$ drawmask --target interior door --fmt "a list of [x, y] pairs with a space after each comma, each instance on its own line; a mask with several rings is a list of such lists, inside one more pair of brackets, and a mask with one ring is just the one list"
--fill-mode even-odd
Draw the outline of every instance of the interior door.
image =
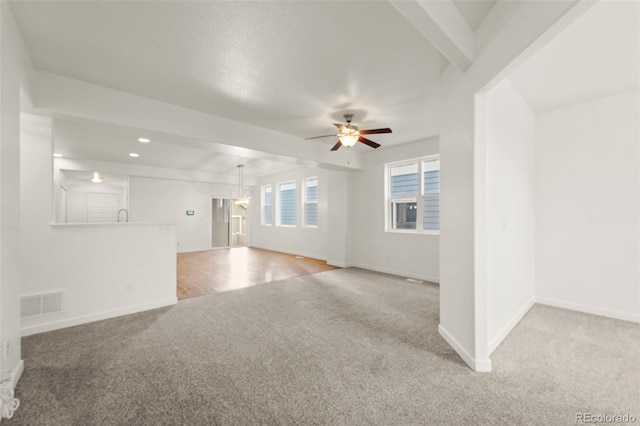
[[211, 227], [212, 231], [212, 247], [230, 247], [230, 199], [214, 198], [212, 201]]

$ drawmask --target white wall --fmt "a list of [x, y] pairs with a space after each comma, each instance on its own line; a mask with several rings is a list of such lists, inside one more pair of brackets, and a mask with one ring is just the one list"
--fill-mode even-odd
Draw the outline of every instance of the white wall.
[[640, 322], [640, 233], [640, 149], [640, 92], [632, 91], [541, 113], [537, 116], [535, 157], [536, 167], [536, 286], [538, 302], [576, 310]]
[[[147, 225], [123, 224], [83, 225], [79, 227], [51, 226], [53, 164], [51, 143], [52, 131], [50, 118], [22, 114], [21, 119], [20, 146], [20, 208], [21, 218], [19, 262], [22, 279], [20, 295], [64, 290], [64, 312], [22, 319], [22, 333], [25, 335], [168, 305], [176, 303], [176, 256], [175, 227], [171, 225]], [[17, 297], [13, 304], [19, 308]]]
[[[258, 179], [257, 186], [253, 188], [253, 196], [250, 215], [251, 227], [249, 234], [250, 246], [314, 258], [323, 260], [327, 260], [330, 255], [327, 250], [329, 235], [329, 223], [328, 213], [335, 208], [328, 205], [329, 194], [333, 189], [329, 187], [329, 176], [337, 172], [314, 168], [302, 168], [282, 173], [263, 177]], [[278, 205], [278, 184], [296, 180], [297, 206], [297, 227], [284, 227], [276, 225]], [[302, 189], [303, 179], [310, 177], [318, 177], [318, 227], [303, 227]], [[261, 187], [268, 184], [272, 184], [273, 226], [261, 225]], [[335, 205], [339, 213], [342, 206]], [[341, 234], [335, 237], [340, 238]]]
[[[440, 139], [442, 166], [442, 235], [440, 239], [441, 317], [440, 332], [471, 367], [480, 370], [490, 369], [485, 339], [479, 330], [486, 329], [486, 307], [478, 297], [474, 281], [475, 267], [474, 247], [473, 96], [482, 87], [510, 64], [513, 59], [558, 21], [576, 2], [498, 2], [491, 12], [487, 22], [493, 27], [493, 31], [483, 31], [484, 23], [478, 31], [477, 56], [473, 65], [465, 74], [450, 67], [444, 76], [445, 92], [443, 96]], [[282, 134], [266, 135], [254, 128], [244, 129], [222, 120], [104, 88], [38, 71], [40, 89], [37, 105], [52, 111], [188, 136], [200, 139], [215, 135], [217, 141], [225, 141], [258, 150], [265, 146], [264, 137], [271, 141], [268, 145], [272, 154], [296, 155], [309, 160], [344, 166], [344, 152], [327, 154], [321, 143], [311, 151], [306, 148], [296, 148], [291, 152], [293, 145], [302, 146], [290, 138], [281, 144]], [[360, 167], [358, 156], [349, 163], [353, 168]], [[504, 24], [499, 21], [505, 17], [509, 18]]]
[[20, 172], [19, 124], [21, 72], [20, 59], [22, 47], [20, 38], [7, 2], [0, 2], [0, 175], [0, 347], [4, 348], [4, 344], [8, 342], [9, 347], [7, 357], [0, 350], [0, 371], [14, 371], [14, 386], [21, 372], [21, 355], [19, 305], [20, 277], [19, 257], [20, 237], [20, 194], [19, 190]]
[[[351, 227], [349, 222], [350, 202], [350, 198], [352, 194], [350, 191], [349, 179], [351, 179], [351, 172], [339, 171], [327, 171], [327, 202], [326, 206], [320, 206], [323, 215], [326, 215], [328, 220], [326, 233], [327, 243], [326, 255], [328, 264], [340, 267], [347, 267], [350, 263], [349, 257], [350, 249], [353, 239], [351, 233]], [[330, 210], [327, 206], [331, 206]]]
[[438, 138], [425, 140], [377, 151], [370, 151], [364, 155], [364, 170], [350, 173], [350, 183], [348, 208], [350, 212], [348, 224], [350, 235], [349, 260], [352, 265], [368, 269], [431, 281], [439, 283], [439, 235], [385, 232], [385, 163], [411, 159], [439, 153]]
[[[488, 314], [487, 333], [489, 341], [489, 352], [493, 351], [533, 305], [535, 296], [534, 283], [534, 147], [535, 115], [509, 80], [505, 80], [486, 94], [486, 125], [484, 163], [480, 164], [476, 173], [485, 173], [485, 187], [476, 186], [477, 197], [484, 193], [486, 215], [485, 219], [486, 233], [483, 247], [476, 245], [476, 256], [481, 256], [480, 250], [486, 250], [486, 277]], [[476, 157], [480, 156], [479, 150], [483, 149], [480, 139], [476, 137]], [[477, 202], [476, 209], [484, 208]]]
[[[211, 249], [211, 198], [230, 198], [237, 189], [237, 185], [223, 184], [138, 177], [130, 177], [130, 222], [170, 222], [176, 224], [178, 252], [186, 252], [206, 250]], [[191, 216], [186, 215], [186, 210], [194, 210], [195, 215]], [[248, 237], [251, 241], [252, 236], [250, 232]]]
[[476, 183], [474, 173], [474, 96], [494, 79], [502, 78], [509, 73], [521, 55], [529, 54], [528, 50], [536, 46], [541, 40], [556, 34], [579, 15], [574, 9], [586, 9], [589, 2], [497, 2], [476, 32], [476, 57], [472, 66], [464, 73], [450, 66], [442, 76], [441, 112], [440, 127], [441, 183], [440, 290], [440, 319], [439, 332], [469, 366], [476, 371], [490, 371], [489, 342], [487, 334], [488, 312], [486, 290], [475, 282], [476, 267], [481, 267], [481, 260], [475, 258], [475, 221], [474, 188]]
[[[339, 266], [354, 266], [437, 282], [439, 261], [438, 235], [389, 233], [384, 230], [384, 163], [420, 157], [439, 153], [437, 138], [427, 140], [378, 151], [373, 151], [364, 155], [364, 170], [357, 172], [344, 172], [313, 168], [303, 168], [258, 179], [252, 204], [250, 239], [252, 246], [326, 260], [331, 264]], [[298, 206], [296, 227], [266, 226], [261, 224], [260, 198], [262, 185], [271, 184], [273, 189], [274, 221], [276, 217], [278, 204], [277, 184], [293, 180], [297, 183]], [[303, 217], [301, 191], [303, 178], [318, 176], [319, 185], [318, 194], [319, 223], [317, 228], [302, 227]]]

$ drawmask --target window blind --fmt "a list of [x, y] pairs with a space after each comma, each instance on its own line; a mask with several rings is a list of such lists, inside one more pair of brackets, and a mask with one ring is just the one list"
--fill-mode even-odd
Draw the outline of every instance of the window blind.
[[279, 185], [279, 192], [280, 206], [279, 213], [280, 225], [291, 226], [296, 226], [296, 186], [295, 182], [289, 182], [287, 183], [283, 183]]

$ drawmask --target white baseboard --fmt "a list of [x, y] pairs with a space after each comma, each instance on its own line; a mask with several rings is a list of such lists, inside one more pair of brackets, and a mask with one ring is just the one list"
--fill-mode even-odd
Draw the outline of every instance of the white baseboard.
[[179, 254], [193, 253], [200, 252], [204, 252], [220, 250], [224, 250], [243, 247], [249, 247], [247, 246], [239, 245], [239, 246], [217, 247], [213, 247], [191, 248], [181, 249], [177, 250], [178, 255]]
[[432, 277], [418, 274], [410, 273], [403, 271], [393, 269], [389, 268], [384, 268], [376, 266], [356, 263], [349, 266], [360, 268], [393, 275], [421, 280], [439, 284], [439, 277]]
[[490, 358], [488, 358], [485, 360], [474, 359], [450, 333], [440, 324], [438, 327], [439, 334], [443, 337], [446, 342], [452, 347], [471, 369], [477, 372], [491, 372], [492, 367]]
[[276, 248], [264, 247], [259, 246], [255, 245], [252, 245], [248, 247], [278, 252], [295, 256], [300, 256], [312, 259], [320, 260], [325, 261], [327, 260], [326, 257], [315, 254], [311, 254], [302, 252], [298, 252], [286, 251], [280, 250]]
[[329, 260], [330, 259], [326, 260], [326, 263], [331, 266], [335, 266], [341, 268], [347, 268], [352, 266], [352, 265], [345, 263], [337, 261]]
[[489, 341], [488, 352], [490, 356], [494, 351], [511, 332], [522, 319], [535, 304], [535, 300], [531, 299], [524, 304], [513, 316], [499, 331], [495, 337]]
[[178, 249], [177, 252], [179, 254], [190, 253], [208, 251], [215, 250], [215, 248], [209, 247], [205, 247], [201, 248], [194, 248]]
[[12, 371], [11, 376], [12, 381], [11, 386], [14, 391], [21, 377], [24, 370], [24, 360], [19, 360], [18, 364], [16, 366]]
[[61, 320], [49, 322], [45, 323], [21, 328], [21, 336], [27, 336], [55, 330], [102, 320], [121, 316], [177, 304], [177, 297], [172, 297], [142, 304], [130, 306], [113, 310]]
[[586, 313], [601, 316], [637, 323], [640, 323], [640, 315], [632, 313], [617, 311], [598, 307], [563, 301], [555, 299], [542, 297], [537, 297], [535, 302], [540, 304], [560, 308]]

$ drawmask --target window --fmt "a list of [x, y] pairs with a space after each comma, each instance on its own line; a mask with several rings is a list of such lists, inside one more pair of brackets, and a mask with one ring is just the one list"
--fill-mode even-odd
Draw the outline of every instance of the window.
[[262, 188], [262, 224], [268, 226], [272, 225], [272, 185], [263, 185]]
[[318, 223], [318, 181], [317, 177], [304, 179], [304, 198], [305, 226], [310, 227], [317, 227]]
[[279, 183], [279, 192], [278, 196], [279, 200], [278, 219], [278, 225], [283, 226], [296, 226], [296, 182]]
[[386, 164], [386, 191], [387, 195], [386, 206], [386, 230], [401, 232], [438, 232], [440, 227], [439, 214], [440, 168], [439, 156], [432, 156], [413, 160]]

